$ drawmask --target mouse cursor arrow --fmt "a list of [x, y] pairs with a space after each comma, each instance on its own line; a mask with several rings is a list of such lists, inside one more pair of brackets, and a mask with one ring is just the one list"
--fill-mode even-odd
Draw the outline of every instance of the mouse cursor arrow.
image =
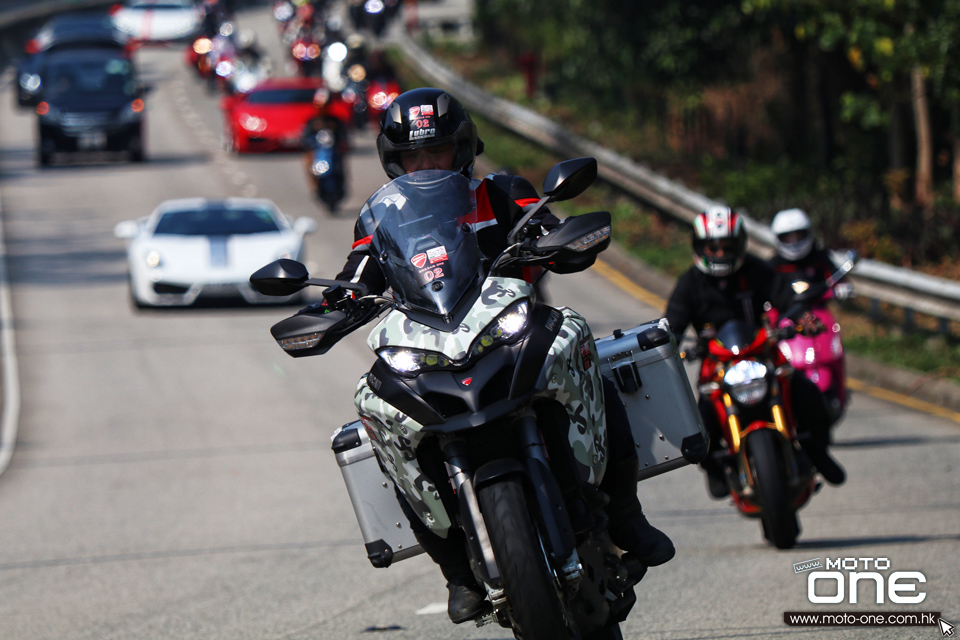
[[954, 625], [940, 618], [939, 623], [940, 630], [943, 637], [954, 637]]

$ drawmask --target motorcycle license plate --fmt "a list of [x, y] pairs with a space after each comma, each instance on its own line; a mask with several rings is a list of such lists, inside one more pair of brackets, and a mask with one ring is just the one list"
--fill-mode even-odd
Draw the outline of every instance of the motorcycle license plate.
[[93, 132], [89, 133], [81, 134], [78, 140], [78, 148], [82, 150], [98, 150], [104, 148], [107, 140], [105, 132]]

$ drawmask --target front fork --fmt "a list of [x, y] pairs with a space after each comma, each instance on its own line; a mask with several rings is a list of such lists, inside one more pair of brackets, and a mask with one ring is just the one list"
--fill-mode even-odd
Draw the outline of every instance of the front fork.
[[440, 437], [440, 442], [450, 479], [459, 500], [461, 525], [466, 535], [470, 551], [482, 580], [498, 589], [501, 584], [500, 574], [476, 493], [478, 488], [504, 477], [520, 475], [525, 478], [529, 496], [536, 500], [530, 507], [535, 509], [544, 550], [552, 566], [559, 566], [565, 582], [578, 582], [582, 569], [576, 551], [576, 542], [560, 489], [550, 469], [547, 450], [533, 411], [527, 411], [517, 417], [516, 426], [523, 454], [520, 460], [506, 458], [488, 462], [475, 472], [470, 464], [464, 440], [456, 435]]

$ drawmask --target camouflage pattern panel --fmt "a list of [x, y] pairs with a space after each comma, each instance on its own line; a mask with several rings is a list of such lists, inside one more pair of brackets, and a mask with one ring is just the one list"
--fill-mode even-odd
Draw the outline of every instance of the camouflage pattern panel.
[[440, 331], [412, 321], [399, 311], [395, 310], [388, 314], [370, 333], [367, 344], [375, 352], [383, 347], [392, 346], [406, 347], [441, 353], [455, 362], [467, 356], [472, 343], [485, 328], [508, 306], [523, 299], [534, 297], [534, 287], [523, 280], [498, 277], [488, 277], [483, 284], [480, 295], [459, 326], [449, 333]]
[[602, 479], [607, 460], [607, 440], [606, 417], [598, 354], [593, 336], [585, 319], [570, 308], [559, 308], [564, 318], [559, 333], [551, 346], [541, 374], [540, 387], [546, 389], [538, 395], [559, 401], [565, 408], [570, 420], [569, 440], [576, 459], [582, 466], [588, 481], [593, 484], [599, 484]]
[[451, 526], [451, 520], [442, 503], [436, 487], [424, 474], [417, 460], [415, 451], [422, 439], [422, 425], [404, 414], [375, 394], [367, 383], [367, 375], [360, 379], [355, 395], [355, 406], [376, 454], [384, 467], [422, 522], [435, 533], [445, 538]]

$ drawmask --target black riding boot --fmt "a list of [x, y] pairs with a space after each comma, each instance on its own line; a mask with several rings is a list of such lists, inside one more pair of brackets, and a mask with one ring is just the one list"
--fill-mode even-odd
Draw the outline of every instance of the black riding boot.
[[622, 460], [609, 462], [600, 488], [610, 496], [610, 504], [605, 508], [610, 520], [609, 533], [612, 541], [620, 548], [634, 555], [647, 566], [656, 566], [665, 563], [674, 557], [675, 553], [674, 545], [667, 535], [649, 524], [642, 511], [642, 507], [637, 496], [639, 465], [636, 456]]
[[[448, 595], [448, 614], [452, 622], [459, 624], [475, 618], [484, 612], [486, 604], [486, 590], [476, 583], [463, 547], [455, 538], [442, 538], [432, 533], [423, 533], [415, 531], [415, 535], [422, 548], [439, 566], [444, 577], [447, 581]], [[451, 537], [456, 534], [451, 530]]]

